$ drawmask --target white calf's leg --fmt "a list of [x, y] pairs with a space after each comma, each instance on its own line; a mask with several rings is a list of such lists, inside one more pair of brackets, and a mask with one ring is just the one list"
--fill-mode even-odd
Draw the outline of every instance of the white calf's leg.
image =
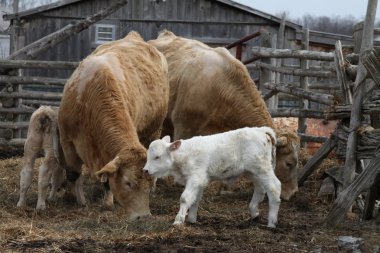
[[53, 159], [55, 158], [50, 158], [48, 157], [47, 159], [45, 158], [39, 169], [38, 182], [38, 200], [36, 208], [38, 210], [44, 210], [46, 207], [46, 202], [47, 194], [49, 183], [52, 173], [51, 167], [49, 167], [50, 161], [49, 163], [49, 159]]
[[258, 206], [263, 200], [265, 196], [265, 191], [260, 181], [260, 180], [257, 179], [256, 176], [252, 176], [252, 180], [254, 185], [254, 192], [251, 200], [249, 206], [250, 212], [253, 219], [259, 216], [259, 211]]
[[281, 189], [281, 183], [275, 175], [274, 171], [270, 170], [267, 175], [261, 177], [263, 184], [263, 186], [268, 196], [269, 204], [268, 226], [269, 227], [276, 227], [279, 208], [281, 200], [280, 201]]
[[62, 185], [65, 179], [65, 170], [59, 166], [57, 161], [55, 158], [54, 163], [51, 168], [52, 168], [51, 185], [51, 190], [48, 199], [50, 201], [54, 201], [56, 198], [57, 193], [60, 188]]
[[32, 152], [25, 152], [24, 160], [24, 164], [22, 169], [20, 173], [20, 195], [19, 200], [17, 204], [18, 207], [26, 207], [26, 194], [31, 184], [34, 164], [36, 158], [36, 154]]
[[194, 204], [197, 199], [197, 196], [199, 192], [203, 188], [194, 182], [194, 180], [190, 179], [186, 184], [185, 189], [181, 196], [180, 201], [180, 209], [175, 219], [174, 224], [175, 225], [179, 225], [184, 223], [189, 208]]
[[196, 223], [197, 217], [197, 215], [199, 204], [203, 194], [203, 188], [201, 188], [198, 193], [196, 197], [196, 199], [192, 206], [190, 208], [188, 214], [188, 218], [187, 220], [191, 223]]

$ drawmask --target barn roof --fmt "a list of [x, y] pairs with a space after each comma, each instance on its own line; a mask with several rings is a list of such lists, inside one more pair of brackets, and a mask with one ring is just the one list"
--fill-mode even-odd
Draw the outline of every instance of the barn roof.
[[[58, 8], [78, 2], [85, 1], [89, 0], [62, 0], [57, 2], [56, 2], [31, 9], [16, 13], [4, 15], [4, 19], [8, 20], [28, 17], [43, 12], [51, 10]], [[280, 23], [281, 19], [277, 17], [250, 7], [230, 0], [209, 0], [211, 1], [215, 1], [229, 6], [261, 17], [272, 21], [276, 23]], [[299, 29], [303, 27], [299, 25], [288, 21], [287, 20], [286, 25], [295, 29]]]

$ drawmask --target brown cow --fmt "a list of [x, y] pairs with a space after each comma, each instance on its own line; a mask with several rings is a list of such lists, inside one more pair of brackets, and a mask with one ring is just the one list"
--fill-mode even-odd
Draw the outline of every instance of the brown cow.
[[[137, 32], [130, 32], [125, 38], [99, 46], [92, 54], [82, 61], [69, 80], [65, 87], [58, 116], [61, 143], [68, 169], [68, 181], [76, 181], [74, 189], [78, 204], [85, 204], [80, 175], [82, 162], [86, 165], [93, 174], [102, 179], [108, 179], [111, 191], [116, 200], [125, 208], [130, 219], [132, 219], [149, 214], [149, 184], [151, 180], [144, 175], [142, 169], [146, 161], [146, 149], [143, 145], [147, 145], [153, 140], [160, 136], [163, 121], [167, 112], [169, 89], [167, 74], [167, 64], [164, 56], [155, 48], [145, 42]], [[113, 198], [111, 194], [106, 200], [107, 205], [113, 205]]]
[[23, 166], [20, 175], [20, 196], [17, 205], [19, 207], [26, 207], [26, 194], [31, 184], [34, 164], [36, 159], [41, 152], [44, 152], [44, 159], [39, 169], [38, 180], [38, 199], [36, 209], [42, 210], [46, 208], [46, 200], [49, 183], [51, 183], [51, 189], [48, 200], [53, 200], [55, 197], [58, 190], [65, 178], [65, 172], [63, 168], [59, 166], [58, 159], [58, 144], [57, 121], [58, 107], [42, 106], [31, 114], [26, 141], [24, 147], [24, 151]]
[[[163, 53], [167, 59], [169, 70], [170, 96], [168, 114], [164, 124], [164, 131], [169, 130], [166, 134], [170, 134], [174, 130], [174, 139], [185, 139], [198, 135], [207, 135], [231, 130], [244, 127], [256, 127], [267, 126], [275, 128], [267, 107], [249, 74], [245, 66], [231, 55], [225, 48], [212, 48], [198, 41], [179, 37], [169, 31], [162, 31], [157, 39], [147, 42], [153, 45]], [[276, 134], [280, 144], [277, 149], [276, 174], [282, 183], [282, 198], [288, 200], [298, 189], [296, 176], [298, 164], [299, 138], [295, 132], [277, 129]]]

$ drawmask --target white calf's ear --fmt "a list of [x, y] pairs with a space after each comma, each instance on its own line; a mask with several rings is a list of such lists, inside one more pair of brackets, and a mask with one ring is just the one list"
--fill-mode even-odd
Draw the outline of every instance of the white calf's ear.
[[168, 143], [170, 143], [170, 136], [168, 135], [164, 137], [163, 136], [162, 140]]
[[169, 151], [173, 151], [178, 150], [181, 145], [181, 140], [178, 140], [170, 144], [169, 149]]

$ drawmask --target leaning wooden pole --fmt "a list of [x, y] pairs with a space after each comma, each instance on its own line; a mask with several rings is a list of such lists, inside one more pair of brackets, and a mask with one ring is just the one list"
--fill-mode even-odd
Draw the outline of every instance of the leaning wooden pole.
[[331, 210], [326, 219], [326, 222], [331, 225], [336, 225], [340, 223], [343, 219], [345, 214], [350, 208], [353, 203], [358, 196], [360, 194], [371, 187], [375, 181], [380, 172], [380, 154], [379, 150], [378, 150], [368, 166], [355, 180], [355, 181], [340, 193], [335, 201]]
[[[357, 160], [356, 154], [357, 140], [357, 135], [356, 131], [361, 124], [362, 116], [362, 105], [365, 95], [367, 87], [366, 88], [365, 80], [367, 73], [359, 57], [359, 64], [358, 73], [356, 77], [355, 84], [355, 89], [353, 98], [353, 102], [349, 127], [351, 131], [348, 138], [345, 165], [344, 178], [343, 187], [346, 188], [350, 185], [354, 178], [356, 168]], [[373, 35], [377, 4], [377, 0], [368, 0], [367, 13], [365, 20], [363, 35], [361, 47], [361, 53], [373, 46]]]
[[97, 13], [86, 18], [86, 19], [75, 24], [70, 24], [57, 31], [46, 36], [42, 38], [11, 54], [7, 59], [33, 59], [39, 54], [49, 48], [53, 47], [77, 33], [78, 33], [86, 29], [91, 25], [103, 19], [107, 16], [113, 13], [123, 6], [129, 2], [126, 0], [118, 0], [112, 5], [107, 8], [103, 8], [102, 10]]

